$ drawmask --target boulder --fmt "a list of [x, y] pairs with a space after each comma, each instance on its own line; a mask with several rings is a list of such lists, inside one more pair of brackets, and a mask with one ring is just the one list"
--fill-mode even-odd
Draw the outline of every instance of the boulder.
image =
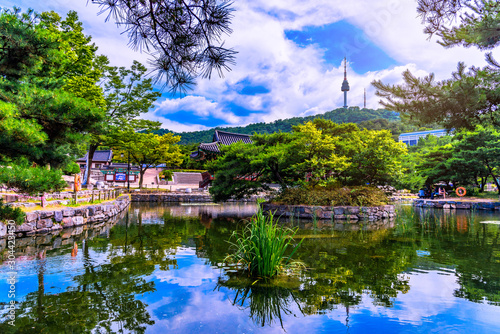
[[84, 224], [84, 220], [83, 217], [79, 216], [76, 216], [72, 217], [72, 218], [74, 226], [80, 226]]
[[63, 219], [63, 215], [62, 211], [54, 211], [54, 220], [57, 222], [61, 222]]
[[52, 219], [51, 218], [48, 218], [44, 219], [40, 219], [37, 223], [37, 230], [44, 229], [48, 229], [52, 227], [53, 225]]
[[26, 222], [32, 222], [37, 220], [38, 218], [38, 213], [36, 212], [30, 212], [26, 213]]
[[70, 217], [74, 216], [75, 212], [74, 209], [70, 208], [66, 209], [65, 208], [62, 212], [63, 216], [66, 217]]
[[42, 219], [49, 218], [54, 216], [54, 211], [40, 211], [40, 218]]
[[34, 230], [34, 226], [32, 224], [28, 223], [25, 223], [21, 225], [16, 225], [15, 233], [16, 232], [28, 232]]
[[62, 224], [64, 228], [71, 227], [74, 225], [73, 221], [71, 217], [66, 217], [62, 219], [61, 226]]
[[7, 234], [7, 226], [2, 222], [0, 222], [0, 238], [2, 238], [6, 236]]

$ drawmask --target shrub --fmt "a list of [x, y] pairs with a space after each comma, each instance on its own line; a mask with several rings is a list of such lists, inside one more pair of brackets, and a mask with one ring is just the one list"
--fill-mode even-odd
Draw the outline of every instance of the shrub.
[[289, 188], [285, 190], [277, 197], [272, 201], [273, 203], [291, 205], [335, 206], [377, 206], [386, 204], [388, 199], [384, 192], [378, 188], [366, 186], [362, 186], [353, 188], [344, 187], [332, 189], [324, 188], [316, 188], [312, 189], [302, 188]]
[[245, 264], [250, 275], [254, 277], [271, 278], [281, 273], [284, 268], [297, 263], [290, 263], [290, 258], [295, 252], [302, 242], [301, 240], [293, 249], [289, 257], [285, 257], [285, 252], [290, 245], [293, 237], [297, 231], [291, 229], [278, 226], [278, 221], [271, 212], [266, 218], [263, 213], [260, 207], [258, 211], [252, 218], [250, 223], [239, 236], [236, 231], [232, 234], [236, 239], [235, 243], [230, 242], [237, 249], [235, 254], [227, 256], [225, 261], [232, 261]]
[[0, 221], [5, 221], [14, 220], [19, 226], [20, 224], [24, 223], [25, 217], [25, 213], [19, 208], [13, 208], [9, 206], [4, 204], [2, 198], [0, 198]]

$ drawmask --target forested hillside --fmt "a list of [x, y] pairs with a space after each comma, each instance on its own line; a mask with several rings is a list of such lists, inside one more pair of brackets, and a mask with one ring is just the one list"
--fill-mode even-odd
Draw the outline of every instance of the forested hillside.
[[[275, 121], [270, 123], [255, 123], [242, 127], [219, 127], [212, 129], [201, 131], [175, 133], [182, 136], [179, 144], [187, 144], [205, 142], [211, 142], [215, 129], [236, 133], [249, 134], [259, 133], [264, 134], [268, 134], [280, 131], [285, 132], [291, 132], [293, 126], [318, 118], [323, 118], [338, 123], [357, 123], [361, 127], [371, 129], [386, 129], [391, 130], [392, 134], [396, 137], [402, 132], [416, 130], [416, 127], [406, 125], [401, 122], [397, 113], [384, 109], [361, 109], [358, 107], [351, 107], [346, 110], [344, 108], [340, 108], [320, 114], [304, 117], [297, 117]], [[172, 131], [165, 129], [161, 129], [156, 132], [161, 135]]]

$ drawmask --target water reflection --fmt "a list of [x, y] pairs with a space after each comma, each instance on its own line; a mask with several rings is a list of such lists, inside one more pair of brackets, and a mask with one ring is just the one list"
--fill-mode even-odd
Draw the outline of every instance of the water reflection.
[[[245, 223], [241, 218], [251, 216], [257, 208], [253, 205], [204, 206], [188, 205], [169, 206], [146, 203], [134, 206], [118, 220], [96, 228], [79, 231], [64, 230], [61, 234], [19, 240], [17, 249], [19, 280], [18, 284], [19, 302], [15, 329], [6, 324], [3, 316], [0, 332], [94, 332], [175, 333], [252, 332], [258, 330], [285, 330], [289, 333], [346, 331], [350, 330], [378, 332], [428, 331], [436, 321], [444, 328], [460, 332], [467, 326], [473, 326], [476, 332], [494, 331], [500, 324], [498, 317], [485, 317], [498, 311], [500, 303], [500, 225], [479, 223], [486, 220], [497, 220], [491, 213], [421, 209], [405, 206], [400, 207], [395, 221], [387, 221], [376, 225], [334, 224], [329, 222], [283, 221], [285, 225], [299, 227], [298, 238], [305, 238], [295, 257], [308, 268], [296, 276], [254, 284], [230, 270], [222, 263], [229, 249], [227, 241], [234, 230], [242, 228]], [[0, 269], [0, 279], [5, 280], [7, 269], [4, 265]], [[0, 303], [8, 302], [6, 296], [0, 295]]]

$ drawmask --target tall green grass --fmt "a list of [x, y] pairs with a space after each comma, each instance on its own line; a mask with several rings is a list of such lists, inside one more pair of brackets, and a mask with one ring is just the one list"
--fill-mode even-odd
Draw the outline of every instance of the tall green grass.
[[[254, 277], [259, 278], [271, 278], [283, 272], [283, 270], [297, 263], [289, 261], [302, 242], [302, 239], [297, 245], [292, 246], [293, 238], [298, 230], [278, 226], [278, 221], [271, 212], [266, 217], [263, 213], [260, 207], [258, 211], [251, 219], [250, 224], [246, 226], [240, 234], [233, 232], [233, 236], [236, 240], [230, 243], [237, 248], [235, 254], [227, 256], [225, 262], [232, 261], [240, 263], [246, 266], [249, 274]], [[290, 245], [293, 247], [289, 257], [284, 255]]]

